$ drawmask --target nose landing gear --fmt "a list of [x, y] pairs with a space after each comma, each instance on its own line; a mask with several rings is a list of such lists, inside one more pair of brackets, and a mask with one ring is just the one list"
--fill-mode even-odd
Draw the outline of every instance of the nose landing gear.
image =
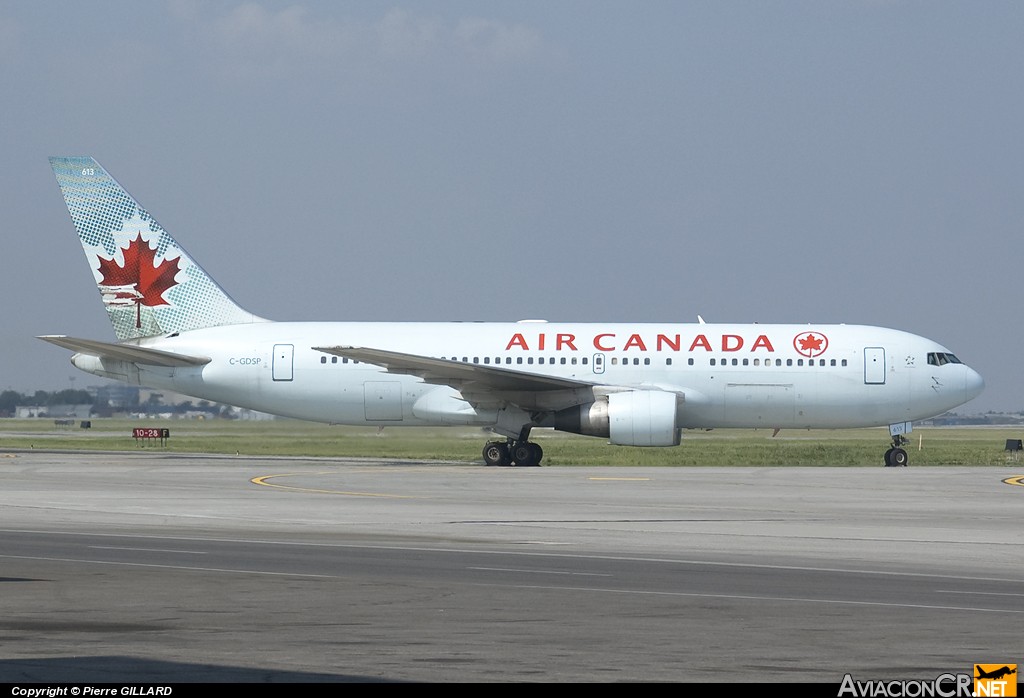
[[909, 457], [906, 450], [901, 447], [909, 441], [901, 434], [897, 434], [892, 437], [893, 446], [886, 451], [884, 455], [885, 467], [906, 467], [909, 462]]

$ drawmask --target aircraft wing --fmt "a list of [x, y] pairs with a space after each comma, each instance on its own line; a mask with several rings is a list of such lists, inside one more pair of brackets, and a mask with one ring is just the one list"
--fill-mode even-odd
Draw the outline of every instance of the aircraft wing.
[[197, 366], [209, 363], [212, 358], [180, 354], [129, 344], [111, 343], [58, 335], [38, 336], [38, 338], [64, 348], [81, 353], [108, 359], [132, 362], [146, 365], [168, 367]]
[[391, 373], [416, 375], [428, 383], [448, 385], [460, 390], [506, 392], [527, 392], [569, 390], [594, 387], [595, 383], [579, 380], [524, 372], [491, 365], [471, 364], [462, 362], [378, 349], [346, 346], [313, 347], [314, 350], [384, 367]]

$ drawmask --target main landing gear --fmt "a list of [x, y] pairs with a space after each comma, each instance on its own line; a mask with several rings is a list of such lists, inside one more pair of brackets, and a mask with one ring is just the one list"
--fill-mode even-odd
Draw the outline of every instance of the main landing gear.
[[884, 459], [886, 467], [907, 467], [909, 460], [907, 452], [901, 447], [909, 442], [901, 433], [892, 437], [893, 446], [885, 452]]
[[539, 444], [528, 441], [530, 427], [525, 427], [520, 433], [518, 439], [508, 438], [505, 442], [497, 441], [488, 442], [483, 449], [483, 457], [487, 466], [539, 466], [543, 457], [543, 450]]

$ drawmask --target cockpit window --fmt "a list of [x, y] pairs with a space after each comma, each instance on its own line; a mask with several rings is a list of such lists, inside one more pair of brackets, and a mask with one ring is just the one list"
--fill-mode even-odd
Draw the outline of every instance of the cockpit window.
[[950, 353], [940, 352], [932, 352], [928, 354], [928, 364], [939, 366], [950, 363], [957, 364], [962, 363], [956, 356]]

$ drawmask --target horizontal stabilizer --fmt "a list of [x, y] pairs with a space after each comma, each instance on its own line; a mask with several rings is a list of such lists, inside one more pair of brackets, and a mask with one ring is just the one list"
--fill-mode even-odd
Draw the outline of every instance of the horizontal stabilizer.
[[58, 335], [39, 336], [38, 338], [64, 348], [81, 353], [114, 360], [133, 362], [139, 364], [167, 367], [200, 366], [210, 362], [211, 358], [180, 354], [129, 344], [118, 344]]

